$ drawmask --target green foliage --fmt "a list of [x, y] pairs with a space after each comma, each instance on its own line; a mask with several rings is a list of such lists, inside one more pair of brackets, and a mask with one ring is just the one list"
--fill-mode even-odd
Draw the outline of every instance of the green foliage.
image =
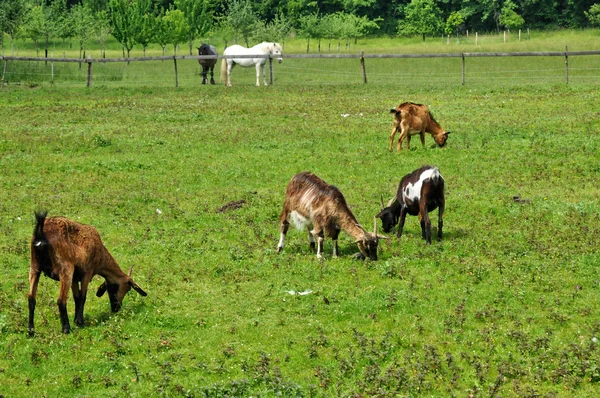
[[142, 46], [145, 55], [146, 48], [155, 38], [155, 28], [156, 18], [151, 9], [151, 1], [145, 1], [136, 3], [137, 13], [137, 21], [136, 26], [133, 32], [133, 38], [136, 43]]
[[259, 21], [257, 16], [255, 13], [249, 0], [231, 0], [227, 14], [224, 20], [227, 25], [232, 29], [236, 44], [240, 37], [244, 40], [246, 47], [250, 47], [250, 42], [249, 42], [255, 27]]
[[182, 11], [185, 17], [188, 28], [188, 39], [190, 55], [192, 55], [193, 45], [193, 41], [199, 36], [203, 36], [211, 30], [212, 26], [212, 18], [209, 1], [207, 0], [175, 0], [175, 4], [176, 8]]
[[299, 35], [307, 40], [306, 52], [308, 53], [310, 50], [310, 38], [314, 39], [319, 40], [323, 38], [325, 34], [323, 28], [324, 24], [321, 23], [321, 19], [317, 12], [312, 14], [304, 15], [299, 19], [300, 27], [298, 31]]
[[139, 26], [138, 24], [139, 20], [137, 17], [136, 7], [134, 6], [135, 0], [109, 0], [108, 8], [112, 31], [112, 34], [127, 52], [127, 57], [129, 57], [131, 50], [136, 43], [135, 38], [135, 33]]
[[600, 27], [600, 3], [596, 3], [591, 6], [589, 10], [584, 13], [586, 17], [589, 21], [591, 25], [596, 27]]
[[512, 1], [508, 0], [503, 6], [501, 14], [499, 18], [499, 23], [504, 26], [508, 29], [518, 29], [522, 27], [525, 23], [524, 19], [514, 11], [516, 5]]
[[20, 34], [23, 26], [26, 22], [31, 4], [25, 0], [3, 0], [0, 3], [0, 26], [2, 32], [8, 34], [13, 42]]
[[174, 54], [176, 54], [177, 47], [180, 43], [184, 42], [188, 39], [190, 27], [188, 25], [185, 16], [181, 10], [171, 9], [166, 11], [163, 20], [170, 34], [169, 36], [170, 42], [174, 47]]
[[444, 33], [449, 34], [458, 33], [459, 28], [464, 25], [465, 19], [461, 12], [452, 12], [448, 18], [447, 17]]
[[78, 5], [73, 6], [69, 15], [73, 29], [74, 37], [78, 40], [80, 51], [83, 51], [85, 45], [96, 32], [96, 28], [93, 24], [97, 21], [89, 8], [83, 5], [78, 4]]
[[404, 10], [405, 18], [398, 23], [398, 34], [407, 36], [416, 35], [421, 35], [424, 41], [426, 36], [431, 36], [440, 32], [443, 25], [443, 23], [440, 10], [433, 0], [411, 0], [410, 4], [407, 5]]

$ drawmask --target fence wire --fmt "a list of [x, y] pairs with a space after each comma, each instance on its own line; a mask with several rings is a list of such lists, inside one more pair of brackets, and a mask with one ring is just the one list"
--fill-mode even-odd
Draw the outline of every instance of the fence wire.
[[[389, 54], [364, 56], [364, 70], [358, 56], [329, 56], [291, 55], [281, 64], [273, 63], [274, 85], [313, 85], [362, 84], [366, 78], [367, 84], [389, 84], [395, 80], [408, 81], [412, 83], [453, 85], [462, 84], [492, 85], [496, 82], [518, 84], [545, 83], [600, 84], [600, 52], [593, 52], [592, 56], [569, 55], [567, 63], [564, 53], [562, 58], [556, 54], [540, 53], [536, 56], [496, 54], [492, 57], [477, 56], [463, 61], [457, 54], [435, 55], [402, 55], [397, 57]], [[177, 76], [173, 59], [166, 57], [159, 60], [131, 59], [120, 59], [109, 62], [93, 61], [91, 69], [91, 85], [130, 86], [140, 85], [149, 86], [176, 86], [193, 87], [201, 84], [201, 68], [194, 56], [177, 60]], [[2, 77], [2, 85], [30, 85], [49, 84], [73, 86], [86, 85], [88, 81], [88, 63], [83, 60], [72, 60], [68, 62], [50, 62], [43, 59], [4, 57], [4, 71]], [[236, 67], [232, 72], [232, 84], [237, 85], [255, 85], [255, 68]], [[214, 70], [215, 78], [219, 83], [220, 63]], [[266, 67], [267, 82], [269, 79], [269, 63]]]

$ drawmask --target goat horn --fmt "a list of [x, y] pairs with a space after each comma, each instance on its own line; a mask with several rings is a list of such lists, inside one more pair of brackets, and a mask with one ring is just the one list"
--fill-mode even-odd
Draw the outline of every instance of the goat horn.
[[130, 277], [131, 277], [133, 268], [133, 265], [132, 265], [129, 270], [128, 275]]
[[376, 237], [377, 235], [377, 217], [374, 217], [374, 231], [373, 233]]
[[385, 208], [384, 204], [383, 197], [384, 196], [380, 195], [381, 207], [383, 209]]

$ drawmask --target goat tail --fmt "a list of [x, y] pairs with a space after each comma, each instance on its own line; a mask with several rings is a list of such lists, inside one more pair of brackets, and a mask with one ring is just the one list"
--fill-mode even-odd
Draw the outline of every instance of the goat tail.
[[41, 254], [46, 254], [49, 243], [43, 230], [44, 225], [47, 214], [47, 211], [36, 211], [35, 214], [36, 221], [36, 225], [34, 231], [32, 244], [35, 249], [36, 253]]
[[436, 184], [444, 184], [444, 179], [439, 170], [437, 167], [434, 167], [433, 170], [431, 177], [430, 177], [432, 181]]

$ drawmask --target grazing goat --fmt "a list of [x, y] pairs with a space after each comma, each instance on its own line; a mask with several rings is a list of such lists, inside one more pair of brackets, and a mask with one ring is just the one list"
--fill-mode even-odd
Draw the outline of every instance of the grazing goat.
[[324, 234], [332, 238], [333, 242], [333, 256], [337, 257], [339, 252], [337, 241], [340, 231], [344, 230], [354, 238], [360, 251], [359, 257], [377, 261], [377, 254], [378, 240], [385, 237], [377, 235], [376, 231], [377, 223], [373, 233], [367, 232], [358, 222], [348, 206], [344, 197], [338, 188], [327, 183], [312, 173], [308, 172], [303, 172], [294, 176], [287, 185], [286, 196], [280, 218], [280, 239], [277, 249], [279, 253], [283, 249], [285, 236], [288, 230], [290, 220], [301, 230], [308, 227], [309, 233], [310, 249], [315, 250], [315, 238], [317, 242], [317, 258], [322, 258]]
[[411, 216], [419, 215], [423, 238], [426, 240], [427, 244], [431, 244], [431, 222], [429, 218], [428, 213], [438, 208], [438, 240], [442, 240], [443, 214], [445, 206], [444, 187], [445, 187], [444, 180], [437, 167], [428, 166], [424, 166], [401, 178], [396, 196], [388, 203], [388, 207], [384, 207], [382, 202], [382, 210], [375, 216], [381, 218], [384, 232], [388, 232], [400, 221], [398, 229], [397, 236], [401, 237], [407, 212]]
[[47, 276], [60, 282], [60, 291], [57, 303], [59, 310], [63, 333], [70, 333], [70, 326], [66, 306], [69, 288], [71, 288], [75, 304], [75, 323], [79, 326], [83, 326], [84, 322], [83, 312], [89, 283], [94, 275], [98, 274], [105, 279], [96, 294], [100, 298], [108, 289], [108, 294], [112, 311], [116, 313], [121, 307], [124, 296], [132, 288], [143, 296], [147, 295], [131, 278], [131, 268], [128, 275], [124, 273], [102, 242], [97, 230], [92, 226], [81, 224], [66, 218], [60, 217], [46, 218], [46, 212], [35, 212], [36, 224], [31, 241], [31, 259], [29, 279], [30, 289], [28, 298], [29, 310], [29, 333], [34, 334], [34, 315], [38, 283], [42, 272]]
[[435, 120], [425, 105], [406, 102], [401, 104], [396, 108], [389, 111], [394, 114], [394, 119], [392, 131], [390, 138], [389, 149], [391, 152], [395, 135], [399, 130], [400, 133], [397, 145], [397, 150], [401, 150], [404, 139], [407, 139], [407, 150], [409, 147], [412, 134], [413, 135], [419, 134], [423, 147], [425, 146], [425, 132], [430, 133], [438, 145], [442, 147], [446, 144], [447, 138], [450, 133], [445, 131], [441, 127]]

